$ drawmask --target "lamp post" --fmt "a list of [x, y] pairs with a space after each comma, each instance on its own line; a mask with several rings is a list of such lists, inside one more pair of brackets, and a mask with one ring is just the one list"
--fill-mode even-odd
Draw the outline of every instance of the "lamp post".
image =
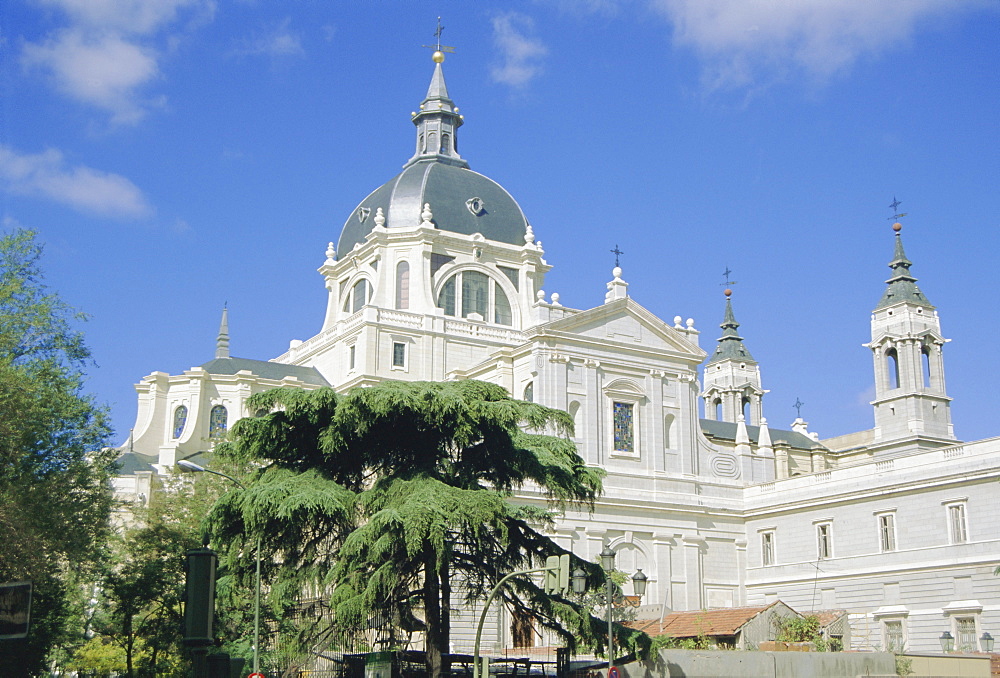
[[992, 653], [994, 645], [994, 639], [989, 632], [984, 632], [980, 638], [980, 643], [982, 651], [988, 653]]
[[[601, 563], [606, 575], [606, 592], [608, 636], [608, 664], [610, 668], [614, 660], [613, 642], [613, 582], [611, 574], [614, 568], [615, 552], [611, 549], [609, 544], [606, 544], [600, 554]], [[648, 577], [639, 568], [632, 578], [635, 595], [640, 597], [644, 595]], [[576, 573], [574, 573], [574, 591], [576, 580]]]
[[949, 631], [944, 631], [939, 638], [940, 645], [943, 653], [948, 653], [952, 652], [954, 645], [954, 638]]
[[[259, 674], [259, 639], [261, 584], [261, 539], [258, 534], [255, 549], [255, 564], [256, 568], [255, 577], [254, 631], [253, 652], [253, 674]], [[246, 490], [245, 486], [237, 479], [224, 473], [206, 468], [188, 460], [179, 460], [176, 465], [193, 472], [203, 472], [213, 474], [228, 479], [242, 490]]]

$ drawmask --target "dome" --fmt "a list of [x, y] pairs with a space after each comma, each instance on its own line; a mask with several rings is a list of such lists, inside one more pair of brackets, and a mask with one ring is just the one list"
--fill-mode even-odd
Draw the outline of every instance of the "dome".
[[367, 196], [353, 211], [344, 224], [336, 251], [346, 255], [373, 230], [378, 208], [382, 209], [386, 228], [413, 228], [420, 224], [423, 206], [429, 203], [435, 227], [441, 230], [468, 235], [479, 233], [487, 240], [523, 246], [528, 223], [518, 204], [506, 190], [494, 181], [468, 168], [468, 164], [458, 153], [457, 132], [465, 120], [448, 94], [441, 64], [442, 60], [435, 60], [435, 69], [425, 99], [411, 116], [417, 132], [415, 155], [405, 164], [402, 172]]
[[350, 252], [356, 244], [362, 243], [375, 226], [375, 217], [379, 207], [383, 210], [386, 228], [413, 228], [421, 222], [421, 212], [424, 204], [429, 204], [435, 226], [440, 230], [469, 235], [480, 233], [485, 239], [510, 244], [523, 245], [528, 223], [519, 205], [505, 189], [493, 180], [467, 168], [431, 159], [424, 159], [410, 164], [398, 175], [374, 191], [359, 204], [345, 222], [338, 244], [338, 252], [345, 254]]

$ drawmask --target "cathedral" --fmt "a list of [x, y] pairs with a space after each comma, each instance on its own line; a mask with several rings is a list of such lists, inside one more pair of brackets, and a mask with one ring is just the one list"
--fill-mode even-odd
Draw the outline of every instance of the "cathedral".
[[[133, 434], [122, 450], [118, 495], [138, 501], [149, 494], [154, 476], [176, 473], [178, 460], [206, 461], [216, 441], [236, 419], [250, 415], [245, 402], [253, 394], [276, 387], [349, 389], [385, 380], [484, 380], [504, 386], [515, 397], [567, 411], [575, 421], [575, 442], [586, 463], [606, 469], [605, 490], [592, 512], [567, 512], [556, 525], [556, 541], [591, 561], [607, 546], [617, 554], [616, 568], [649, 577], [639, 618], [657, 618], [670, 612], [765, 605], [779, 600], [801, 613], [837, 610], [848, 623], [838, 632], [847, 649], [939, 651], [941, 634], [950, 633], [958, 650], [979, 651], [984, 633], [1000, 634], [1000, 581], [992, 574], [1000, 558], [1000, 519], [995, 509], [1000, 467], [1000, 439], [963, 443], [954, 436], [944, 374], [944, 339], [938, 311], [916, 284], [898, 222], [885, 237], [891, 275], [883, 284], [872, 270], [871, 351], [875, 391], [873, 428], [821, 441], [800, 417], [786, 430], [768, 425], [763, 374], [740, 331], [730, 289], [719, 303], [720, 329], [705, 333], [688, 318], [659, 319], [632, 297], [621, 267], [612, 269], [602, 306], [573, 309], [543, 290], [549, 266], [529, 219], [502, 185], [473, 170], [459, 151], [458, 133], [465, 120], [446, 89], [442, 53], [437, 51], [428, 92], [413, 115], [414, 147], [401, 172], [363, 198], [349, 213], [337, 240], [328, 244], [318, 271], [328, 295], [319, 333], [269, 360], [232, 357], [225, 309], [212, 359], [177, 375], [154, 371], [137, 383], [138, 412]], [[497, 619], [488, 642], [494, 650], [513, 645], [511, 620]], [[456, 652], [471, 651], [471, 634], [454, 633]], [[544, 498], [525, 487], [518, 500], [543, 503]]]

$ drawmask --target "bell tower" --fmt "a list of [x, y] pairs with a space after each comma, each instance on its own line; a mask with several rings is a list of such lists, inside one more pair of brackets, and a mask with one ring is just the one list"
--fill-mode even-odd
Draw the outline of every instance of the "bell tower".
[[871, 342], [865, 346], [872, 350], [875, 376], [875, 398], [872, 402], [875, 417], [874, 442], [876, 448], [884, 446], [896, 451], [897, 444], [909, 452], [912, 448], [935, 447], [952, 444], [955, 440], [944, 376], [943, 347], [948, 340], [942, 337], [938, 312], [918, 287], [910, 269], [912, 263], [906, 257], [901, 237], [902, 224], [897, 221], [892, 226], [895, 236], [894, 256], [889, 264], [892, 274], [886, 282], [888, 286], [871, 316]]
[[742, 414], [747, 425], [760, 425], [763, 417], [762, 408], [762, 399], [766, 391], [762, 389], [759, 366], [747, 349], [738, 333], [739, 324], [735, 319], [731, 302], [732, 290], [728, 287], [725, 291], [726, 302], [724, 318], [720, 326], [723, 331], [715, 351], [705, 366], [703, 398], [706, 419], [737, 423]]

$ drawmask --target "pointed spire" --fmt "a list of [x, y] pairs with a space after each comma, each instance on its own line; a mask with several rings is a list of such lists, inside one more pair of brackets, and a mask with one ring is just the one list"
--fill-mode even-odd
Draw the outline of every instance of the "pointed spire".
[[410, 113], [412, 120], [417, 129], [417, 146], [415, 154], [403, 167], [408, 167], [416, 162], [430, 160], [468, 168], [468, 163], [458, 154], [457, 129], [465, 122], [458, 109], [449, 97], [442, 66], [446, 54], [441, 51], [435, 51], [432, 57], [435, 63], [434, 71], [426, 95], [417, 112]]
[[229, 345], [228, 312], [227, 305], [224, 305], [220, 325], [215, 355], [215, 358], [230, 358]]
[[768, 453], [772, 452], [772, 441], [766, 419], [762, 417], [759, 426], [758, 443], [759, 453]]
[[902, 223], [896, 222], [892, 227], [895, 232], [895, 242], [893, 260], [888, 264], [893, 274], [885, 282], [889, 285], [875, 309], [877, 310], [901, 302], [908, 302], [930, 308], [934, 308], [916, 284], [916, 279], [910, 271], [911, 261], [906, 257], [901, 238]]
[[719, 343], [708, 364], [728, 359], [744, 361], [753, 361], [753, 358], [743, 343], [743, 339], [738, 333], [739, 324], [735, 318], [731, 303], [732, 290], [727, 288], [724, 293], [726, 297], [726, 304], [723, 322], [719, 325], [723, 331], [722, 336], [718, 339]]

